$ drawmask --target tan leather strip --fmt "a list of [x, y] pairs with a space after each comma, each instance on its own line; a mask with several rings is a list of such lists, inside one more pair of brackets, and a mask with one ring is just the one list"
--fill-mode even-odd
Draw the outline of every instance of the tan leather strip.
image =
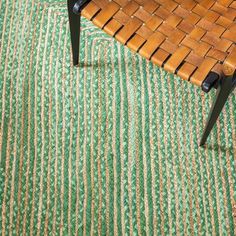
[[152, 62], [160, 66], [164, 65], [163, 64], [169, 56], [170, 54], [164, 50], [160, 48], [160, 49], [157, 50], [154, 54], [151, 59]]
[[179, 70], [177, 74], [179, 76], [185, 80], [189, 80], [190, 77], [196, 69], [197, 68], [193, 65], [187, 62], [185, 62]]
[[127, 42], [136, 31], [142, 24], [142, 23], [138, 18], [134, 17], [116, 34], [115, 38], [119, 41], [124, 44], [128, 43]]
[[144, 44], [146, 40], [139, 35], [137, 34], [135, 34], [129, 41], [127, 44], [128, 47], [134, 51], [138, 51], [143, 44]]
[[91, 20], [94, 15], [98, 12], [99, 12], [100, 8], [92, 1], [85, 7], [87, 8], [84, 8], [82, 12], [82, 16], [88, 19], [89, 20]]
[[103, 28], [106, 23], [110, 20], [119, 9], [119, 5], [114, 2], [110, 2], [110, 3], [106, 5], [106, 7], [99, 12], [93, 20], [93, 23], [98, 26], [98, 27]]
[[185, 59], [190, 52], [191, 50], [188, 48], [184, 46], [181, 46], [180, 48], [175, 51], [175, 52], [170, 58], [167, 62], [164, 67], [164, 69], [168, 70], [170, 72], [174, 73], [177, 68]]
[[104, 31], [109, 34], [109, 35], [114, 36], [117, 31], [121, 28], [122, 28], [122, 24], [117, 21], [118, 20], [113, 19], [108, 23], [107, 24], [104, 28]]
[[152, 55], [155, 51], [161, 44], [165, 39], [165, 37], [162, 33], [156, 32], [150, 36], [144, 46], [140, 49], [139, 54], [148, 59], [150, 59]]
[[234, 71], [235, 73], [236, 67], [236, 48], [234, 48], [234, 49], [230, 54], [225, 61], [223, 66], [223, 70], [224, 74], [228, 76], [233, 75]]
[[205, 58], [204, 60], [198, 69], [192, 76], [190, 79], [191, 82], [196, 85], [201, 86], [202, 82], [204, 81], [206, 77], [214, 66], [216, 65], [217, 61], [215, 59], [209, 58]]

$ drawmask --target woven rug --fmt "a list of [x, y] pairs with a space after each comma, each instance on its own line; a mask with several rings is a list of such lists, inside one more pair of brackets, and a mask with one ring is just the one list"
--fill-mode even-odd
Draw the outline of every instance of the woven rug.
[[84, 19], [82, 23], [81, 64], [79, 68], [72, 67], [66, 1], [60, 2], [53, 0], [0, 0], [0, 170], [0, 235], [235, 235], [236, 223], [233, 214], [235, 210], [236, 196], [236, 97], [233, 93], [209, 139], [206, 148], [199, 148], [198, 145], [215, 91], [205, 94], [198, 88], [163, 71], [128, 50]]

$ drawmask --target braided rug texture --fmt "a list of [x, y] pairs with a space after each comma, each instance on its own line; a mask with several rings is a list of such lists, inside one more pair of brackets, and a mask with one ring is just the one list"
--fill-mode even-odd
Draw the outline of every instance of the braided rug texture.
[[205, 149], [197, 147], [215, 90], [208, 95], [202, 93], [200, 89], [169, 74], [134, 54], [98, 29], [83, 18], [82, 25], [81, 60], [82, 64], [80, 68], [72, 68], [66, 1], [60, 2], [53, 0], [0, 0], [0, 235], [7, 235], [236, 235], [236, 220], [234, 216], [236, 199], [236, 98], [235, 93], [230, 97], [225, 109], [211, 135]]

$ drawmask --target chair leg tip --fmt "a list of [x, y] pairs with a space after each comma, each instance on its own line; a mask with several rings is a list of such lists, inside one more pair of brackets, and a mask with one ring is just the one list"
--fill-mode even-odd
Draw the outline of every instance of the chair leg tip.
[[73, 62], [73, 66], [78, 67], [79, 67], [79, 61], [78, 60], [74, 60]]
[[205, 145], [206, 141], [202, 140], [201, 139], [199, 146], [202, 147]]

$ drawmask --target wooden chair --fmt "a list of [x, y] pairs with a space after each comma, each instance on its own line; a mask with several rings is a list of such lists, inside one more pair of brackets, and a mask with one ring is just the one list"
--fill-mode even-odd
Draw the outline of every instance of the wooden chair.
[[213, 88], [217, 88], [217, 95], [211, 111], [200, 144], [201, 145], [205, 144], [206, 140], [226, 102], [230, 94], [236, 86], [236, 1], [232, 0], [78, 0], [68, 0], [68, 7], [74, 65], [79, 65], [80, 22], [81, 15], [86, 18], [117, 40], [142, 56], [168, 71], [202, 88], [203, 91], [208, 92]]

